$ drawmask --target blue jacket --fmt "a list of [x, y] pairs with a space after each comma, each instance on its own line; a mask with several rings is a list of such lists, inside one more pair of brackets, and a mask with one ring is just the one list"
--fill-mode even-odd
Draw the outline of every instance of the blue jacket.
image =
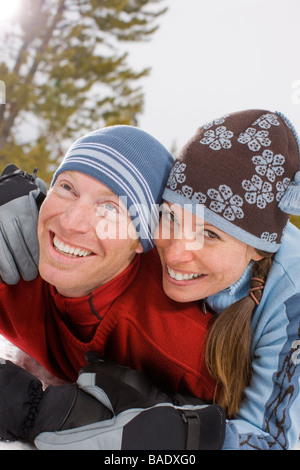
[[[281, 450], [295, 448], [300, 435], [300, 395], [299, 391], [300, 379], [300, 231], [290, 223], [288, 223], [280, 248], [276, 254], [270, 271], [268, 275], [262, 299], [253, 316], [252, 323], [253, 338], [252, 343], [252, 363], [253, 373], [251, 382], [245, 391], [245, 396], [236, 419], [227, 421], [225, 442], [222, 449], [236, 449], [240, 450], [261, 449]], [[247, 295], [249, 289], [251, 274], [251, 268], [249, 265], [240, 280], [231, 287], [208, 298], [209, 305], [218, 313], [239, 299]]]

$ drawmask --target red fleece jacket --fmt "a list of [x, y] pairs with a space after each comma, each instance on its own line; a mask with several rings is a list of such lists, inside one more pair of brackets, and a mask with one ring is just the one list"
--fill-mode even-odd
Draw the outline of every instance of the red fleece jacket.
[[212, 316], [209, 312], [205, 316], [197, 303], [177, 303], [167, 297], [162, 289], [161, 266], [155, 249], [146, 254], [138, 255], [127, 269], [115, 279], [83, 298], [66, 298], [57, 293], [54, 287], [43, 281], [40, 277], [30, 282], [21, 281], [15, 286], [0, 285], [0, 332], [17, 346], [36, 359], [52, 373], [64, 379], [73, 381], [77, 379], [79, 369], [85, 365], [85, 352], [90, 351], [97, 351], [107, 358], [123, 365], [142, 370], [160, 387], [168, 390], [194, 394], [206, 401], [212, 400], [215, 390], [215, 383], [209, 375], [204, 363], [205, 336]]

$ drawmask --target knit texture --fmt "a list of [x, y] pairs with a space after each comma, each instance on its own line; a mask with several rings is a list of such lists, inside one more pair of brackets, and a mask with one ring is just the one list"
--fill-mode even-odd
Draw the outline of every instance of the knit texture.
[[146, 132], [132, 126], [118, 125], [96, 130], [77, 140], [70, 148], [53, 177], [52, 186], [59, 174], [65, 171], [77, 171], [93, 177], [111, 189], [117, 196], [121, 197], [127, 208], [137, 231], [145, 252], [154, 247], [153, 234], [159, 215], [158, 207], [162, 201], [162, 193], [174, 160], [170, 153], [153, 137]]
[[[256, 248], [271, 252], [277, 251], [289, 216], [286, 212], [295, 213], [300, 210], [299, 185], [299, 141], [296, 132], [282, 115], [261, 110], [247, 110], [223, 116], [200, 127], [181, 151], [177, 160], [174, 164], [163, 195], [166, 200], [186, 207], [196, 213], [196, 205], [204, 204], [204, 217], [206, 221], [238, 239]], [[281, 201], [282, 207], [278, 206]]]

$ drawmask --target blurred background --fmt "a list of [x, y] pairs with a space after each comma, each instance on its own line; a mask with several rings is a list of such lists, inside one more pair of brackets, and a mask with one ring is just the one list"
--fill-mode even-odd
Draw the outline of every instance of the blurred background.
[[131, 46], [130, 59], [131, 64], [151, 65], [151, 75], [142, 81], [145, 95], [144, 111], [139, 120], [140, 124], [153, 134], [167, 146], [174, 145], [177, 149], [182, 146], [200, 124], [232, 111], [253, 108], [280, 110], [286, 114], [300, 133], [300, 0], [169, 0], [163, 3], [169, 7], [168, 12], [159, 19], [160, 28], [147, 45], [137, 44]]
[[40, 175], [49, 183], [52, 173], [72, 141], [87, 132], [103, 126], [122, 123], [136, 125], [151, 133], [175, 155], [199, 125], [230, 112], [248, 108], [258, 108], [283, 111], [300, 133], [300, 0], [145, 0], [8, 0], [0, 0], [0, 168], [11, 161], [30, 172], [37, 165]]

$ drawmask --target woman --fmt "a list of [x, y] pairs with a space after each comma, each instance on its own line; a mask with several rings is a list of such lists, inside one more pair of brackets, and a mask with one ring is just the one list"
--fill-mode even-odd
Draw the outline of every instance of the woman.
[[[292, 125], [283, 115], [259, 110], [248, 110], [224, 116], [199, 128], [183, 149], [173, 167], [163, 196], [165, 200], [157, 246], [163, 268], [163, 287], [168, 296], [180, 303], [205, 298], [207, 305], [218, 314], [210, 331], [206, 351], [207, 365], [219, 385], [219, 401], [231, 419], [227, 424], [224, 449], [282, 449], [294, 447], [300, 435], [300, 400], [299, 391], [300, 363], [300, 232], [288, 222], [289, 214], [300, 215], [300, 202], [299, 139]], [[190, 236], [187, 241], [186, 231], [179, 230], [192, 212], [194, 216], [192, 228], [194, 238], [203, 245], [201, 249], [193, 249]], [[203, 217], [196, 216], [199, 205], [203, 205]], [[162, 236], [170, 227], [171, 237]]]

